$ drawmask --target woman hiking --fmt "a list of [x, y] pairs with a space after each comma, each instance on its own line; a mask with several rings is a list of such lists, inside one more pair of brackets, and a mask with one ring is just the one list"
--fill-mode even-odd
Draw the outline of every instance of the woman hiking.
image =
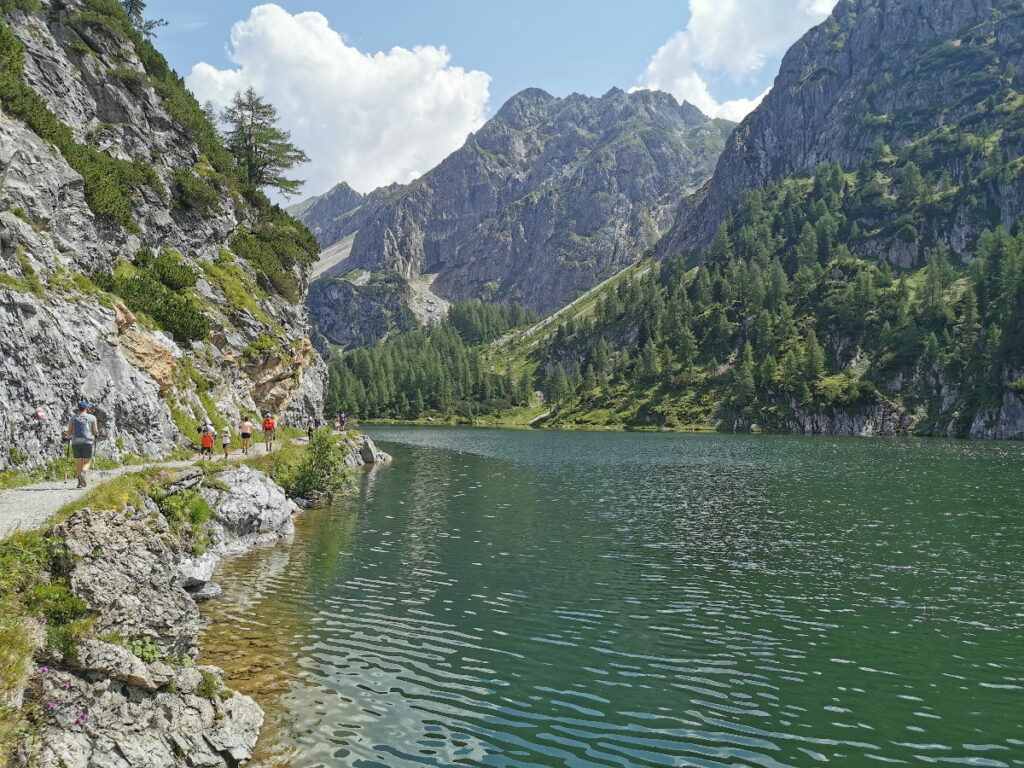
[[246, 419], [238, 426], [242, 444], [242, 453], [246, 456], [249, 452], [252, 435], [255, 430], [255, 426], [247, 416]]
[[73, 456], [76, 461], [75, 475], [78, 481], [78, 488], [86, 488], [85, 472], [89, 470], [94, 453], [95, 441], [99, 436], [98, 424], [96, 417], [88, 412], [90, 405], [88, 401], [83, 399], [78, 406], [69, 423], [65, 438], [70, 440]]

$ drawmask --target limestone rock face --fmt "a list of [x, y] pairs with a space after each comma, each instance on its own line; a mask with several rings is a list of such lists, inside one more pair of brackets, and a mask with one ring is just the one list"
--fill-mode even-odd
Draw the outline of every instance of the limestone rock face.
[[[31, 763], [42, 768], [137, 768], [143, 766], [154, 768], [170, 768], [185, 765], [218, 767], [239, 765], [250, 757], [263, 722], [263, 712], [251, 698], [237, 693], [225, 700], [216, 695], [206, 698], [195, 693], [201, 673], [192, 668], [179, 677], [185, 682], [192, 680], [191, 690], [184, 688], [171, 692], [144, 693], [139, 689], [106, 675], [104, 670], [78, 674], [58, 669], [43, 679], [39, 695], [54, 705], [49, 715], [55, 727], [42, 735], [40, 749]], [[214, 668], [201, 668], [215, 677], [221, 691], [219, 671]]]
[[[60, 455], [63, 430], [72, 405], [84, 396], [94, 403], [103, 438], [96, 447], [100, 456], [161, 455], [192, 435], [181, 436], [177, 424], [206, 419], [212, 406], [234, 424], [241, 413], [272, 410], [287, 421], [303, 423], [321, 411], [327, 369], [311, 345], [308, 315], [301, 301], [292, 302], [273, 291], [259, 289], [261, 272], [229, 249], [239, 228], [256, 226], [255, 209], [223, 189], [215, 210], [199, 212], [178, 201], [174, 171], [185, 169], [201, 176], [209, 167], [195, 139], [168, 111], [150, 85], [134, 45], [83, 15], [84, 0], [42, 0], [40, 13], [9, 12], [0, 17], [24, 48], [24, 82], [71, 132], [75, 142], [153, 170], [162, 190], [146, 185], [132, 190], [131, 213], [137, 232], [94, 214], [87, 200], [85, 182], [61, 153], [6, 109], [0, 114], [0, 350], [0, 431], [20, 437], [16, 451], [0, 450], [0, 469], [31, 469]], [[95, 285], [97, 276], [110, 274], [120, 262], [130, 261], [143, 248], [174, 251], [198, 278], [191, 292], [213, 328], [205, 341], [191, 343], [169, 337]], [[267, 377], [249, 376], [244, 352], [262, 337], [269, 337], [288, 353]], [[305, 270], [296, 266], [293, 275], [304, 292]]]
[[[71, 405], [84, 395], [93, 401], [101, 429], [100, 450], [106, 455], [117, 456], [128, 452], [142, 455], [163, 453], [171, 449], [178, 438], [167, 402], [161, 396], [161, 380], [168, 384], [176, 363], [172, 349], [154, 335], [133, 325], [119, 334], [114, 311], [96, 302], [52, 295], [44, 299], [29, 293], [0, 290], [0, 405], [0, 430], [6, 435], [18, 435], [19, 467], [35, 466], [62, 454], [60, 447]], [[6, 451], [0, 451], [0, 468], [15, 463]], [[45, 417], [36, 416], [36, 409], [42, 407]]]
[[[945, 126], [954, 126], [1004, 78], [1024, 76], [1024, 58], [1019, 45], [1024, 29], [1019, 3], [1002, 0], [840, 0], [831, 17], [797, 42], [784, 57], [776, 83], [763, 102], [732, 134], [711, 179], [697, 194], [683, 201], [674, 225], [659, 245], [659, 253], [671, 254], [705, 247], [745, 190], [761, 188], [784, 176], [808, 176], [823, 162], [836, 162], [853, 171], [882, 141], [896, 151]], [[969, 203], [937, 218], [922, 235], [946, 243], [955, 254], [967, 254], [981, 230], [992, 225], [990, 213]], [[1022, 209], [1024, 182], [1019, 175], [1016, 179], [992, 184], [987, 209], [1002, 211], [1003, 223], [1010, 228]], [[917, 247], [889, 238], [867, 241], [861, 255], [889, 259], [896, 267], [916, 266], [920, 256]], [[1014, 121], [1015, 110], [991, 109], [987, 117], [991, 131], [998, 134], [998, 121]], [[1005, 135], [1003, 150], [1010, 156], [1021, 154], [1020, 138], [1012, 139]]]
[[55, 535], [66, 542], [68, 551], [69, 582], [75, 595], [83, 599], [96, 614], [96, 632], [117, 634], [127, 639], [149, 637], [162, 654], [175, 657], [195, 653], [200, 617], [194, 602], [181, 586], [177, 568], [180, 557], [174, 548], [173, 538], [168, 534], [166, 521], [150, 504], [149, 508], [131, 509], [127, 513], [119, 511], [81, 510], [55, 529]]
[[[707, 118], [699, 110], [664, 93], [644, 91], [627, 94], [615, 88], [600, 99], [574, 94], [561, 99], [534, 88], [514, 96], [465, 145], [420, 179], [402, 187], [383, 189], [357, 198], [344, 186], [296, 210], [326, 247], [356, 232], [350, 253], [320, 280], [339, 280], [356, 269], [410, 283], [431, 275], [430, 290], [444, 301], [479, 298], [519, 302], [539, 312], [549, 312], [642, 256], [669, 225], [679, 199], [706, 182], [733, 124]], [[347, 341], [334, 312], [348, 319], [381, 305], [382, 280], [361, 285], [349, 279], [346, 290], [317, 293], [310, 303], [316, 327], [335, 343], [359, 343], [365, 335], [376, 331], [362, 323]]]

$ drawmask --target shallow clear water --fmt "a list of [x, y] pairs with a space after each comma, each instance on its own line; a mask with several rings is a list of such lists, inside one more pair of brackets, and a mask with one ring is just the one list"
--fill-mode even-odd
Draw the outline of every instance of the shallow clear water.
[[219, 573], [227, 595], [205, 609], [214, 620], [203, 638], [205, 662], [223, 666], [234, 685], [256, 696], [269, 714], [259, 764], [279, 766], [866, 766], [880, 763], [1024, 766], [1024, 446], [931, 440], [874, 440], [753, 436], [563, 433], [432, 428], [374, 428], [371, 433], [396, 460], [365, 475], [359, 497], [300, 517], [295, 542], [234, 560]]

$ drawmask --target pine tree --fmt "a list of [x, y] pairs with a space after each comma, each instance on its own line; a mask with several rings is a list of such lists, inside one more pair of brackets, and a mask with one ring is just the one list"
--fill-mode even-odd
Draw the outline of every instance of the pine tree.
[[144, 0], [121, 0], [121, 4], [125, 11], [133, 27], [143, 35], [147, 40], [153, 37], [155, 30], [168, 24], [167, 20], [159, 19], [153, 19], [149, 20], [145, 19], [144, 14], [146, 7]]
[[249, 88], [234, 95], [231, 105], [221, 114], [221, 119], [227, 126], [226, 139], [227, 147], [235, 159], [246, 183], [256, 188], [270, 187], [278, 190], [287, 197], [297, 193], [304, 182], [286, 178], [283, 174], [298, 165], [309, 161], [308, 155], [291, 143], [289, 133], [276, 127], [278, 117], [276, 107], [262, 100], [253, 88]]

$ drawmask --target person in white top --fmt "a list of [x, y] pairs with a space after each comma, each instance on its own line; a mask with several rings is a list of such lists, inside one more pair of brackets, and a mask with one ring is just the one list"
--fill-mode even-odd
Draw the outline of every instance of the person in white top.
[[231, 432], [229, 427], [225, 424], [222, 428], [220, 433], [222, 446], [225, 459], [228, 459], [231, 442]]

